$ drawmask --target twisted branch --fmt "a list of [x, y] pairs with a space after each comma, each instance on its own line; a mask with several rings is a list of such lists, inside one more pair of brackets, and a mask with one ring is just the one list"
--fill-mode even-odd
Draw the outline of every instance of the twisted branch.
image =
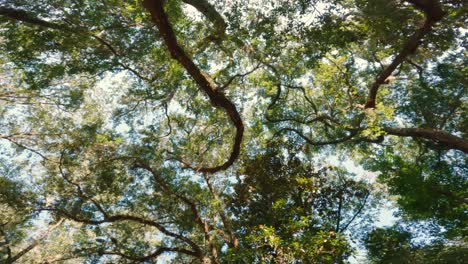
[[375, 108], [377, 94], [380, 87], [399, 65], [404, 62], [407, 57], [415, 52], [422, 42], [423, 37], [429, 33], [434, 24], [442, 19], [445, 14], [441, 7], [441, 5], [438, 0], [405, 0], [412, 4], [417, 8], [421, 10], [425, 13], [425, 20], [423, 24], [408, 40], [389, 66], [382, 71], [377, 77], [371, 87], [367, 100], [365, 104], [365, 108]]
[[165, 12], [162, 0], [143, 0], [144, 7], [148, 10], [151, 15], [152, 19], [158, 28], [161, 35], [173, 59], [177, 60], [186, 70], [198, 85], [201, 90], [205, 93], [214, 107], [222, 109], [228, 116], [233, 125], [236, 127], [236, 133], [231, 153], [227, 161], [220, 165], [213, 167], [198, 167], [190, 166], [190, 168], [203, 173], [213, 173], [224, 170], [230, 167], [239, 156], [243, 137], [244, 126], [239, 113], [236, 108], [236, 107], [218, 88], [207, 74], [203, 73], [179, 44], [171, 25]]

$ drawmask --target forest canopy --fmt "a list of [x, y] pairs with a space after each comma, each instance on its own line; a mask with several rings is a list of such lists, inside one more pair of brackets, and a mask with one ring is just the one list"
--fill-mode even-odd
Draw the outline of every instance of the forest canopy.
[[0, 263], [417, 263], [466, 263], [468, 259], [468, 191], [467, 44], [468, 4], [461, 0], [131, 0], [0, 0]]

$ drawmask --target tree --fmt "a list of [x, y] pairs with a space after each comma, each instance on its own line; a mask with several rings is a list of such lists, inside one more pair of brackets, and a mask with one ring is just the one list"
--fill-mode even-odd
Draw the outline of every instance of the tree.
[[[9, 208], [6, 213], [16, 219], [6, 229], [0, 249], [3, 261], [32, 263], [73, 262], [121, 263], [154, 262], [162, 259], [176, 263], [264, 262], [269, 263], [342, 263], [353, 253], [353, 234], [370, 232], [374, 209], [378, 207], [379, 192], [386, 191], [394, 197], [406, 221], [433, 221], [444, 230], [439, 236], [456, 242], [466, 236], [466, 155], [468, 151], [466, 111], [466, 2], [453, 0], [433, 0], [235, 1], [181, 0], [106, 1], [4, 0], [0, 2], [0, 127], [1, 155], [7, 164], [18, 164], [16, 176], [2, 177], [2, 205]], [[318, 161], [343, 156], [379, 174], [378, 181], [384, 186], [379, 190], [346, 170]], [[47, 229], [46, 235], [30, 240], [26, 234]], [[391, 238], [383, 247], [392, 248], [394, 233], [373, 234]], [[408, 241], [408, 236], [397, 233], [397, 241]], [[408, 257], [414, 249], [408, 243]]]
[[[258, 154], [253, 158], [246, 161], [241, 172], [242, 177], [234, 187], [235, 194], [229, 204], [233, 213], [238, 219], [234, 223], [242, 242], [242, 249], [239, 258], [245, 263], [261, 262], [266, 260], [284, 263], [313, 260], [318, 263], [340, 262], [351, 254], [351, 246], [343, 234], [358, 218], [362, 219], [364, 206], [371, 204], [370, 192], [371, 186], [362, 181], [357, 181], [348, 177], [344, 171], [334, 167], [323, 168], [317, 171], [310, 167], [310, 163], [305, 163], [293, 152], [289, 153], [287, 157], [283, 157], [277, 146], [273, 145], [266, 148], [266, 153]], [[237, 257], [230, 254], [230, 258]]]
[[451, 244], [446, 244], [442, 241], [437, 241], [429, 245], [418, 245], [411, 241], [412, 236], [411, 233], [399, 226], [383, 229], [376, 229], [371, 232], [366, 242], [366, 246], [369, 251], [371, 257], [372, 263], [464, 263], [467, 257], [467, 254], [465, 242], [461, 241]]

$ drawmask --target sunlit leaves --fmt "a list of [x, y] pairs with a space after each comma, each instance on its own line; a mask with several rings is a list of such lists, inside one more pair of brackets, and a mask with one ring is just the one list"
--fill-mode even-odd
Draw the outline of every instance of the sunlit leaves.
[[[446, 18], [434, 25], [417, 50], [412, 51], [380, 87], [375, 108], [366, 110], [363, 104], [377, 75], [384, 70], [423, 21], [425, 15], [409, 1], [372, 1], [350, 0], [322, 1], [209, 1], [227, 25], [219, 26], [187, 1], [165, 0], [164, 8], [181, 48], [218, 96], [226, 96], [240, 114], [245, 130], [239, 159], [225, 171], [214, 174], [200, 174], [198, 168], [222, 163], [230, 153], [234, 134], [231, 122], [222, 111], [213, 106], [192, 77], [178, 61], [173, 59], [141, 1], [104, 0], [96, 1], [20, 0], [5, 4], [24, 17], [1, 16], [0, 129], [1, 155], [8, 158], [0, 183], [1, 219], [11, 219], [4, 229], [13, 244], [25, 246], [26, 233], [36, 230], [35, 222], [47, 227], [62, 218], [68, 219], [59, 230], [21, 260], [26, 263], [58, 261], [55, 256], [97, 263], [134, 263], [136, 258], [169, 248], [162, 261], [177, 263], [214, 260], [225, 263], [342, 263], [353, 253], [355, 238], [364, 237], [371, 227], [378, 196], [362, 176], [320, 161], [345, 156], [375, 172], [379, 188], [399, 205], [399, 214], [407, 221], [430, 221], [441, 233], [434, 234], [455, 241], [466, 234], [466, 158], [461, 151], [451, 150], [438, 139], [413, 135], [392, 135], [387, 128], [422, 128], [463, 138], [467, 132], [466, 109], [466, 72], [463, 3], [442, 0]], [[459, 248], [435, 243], [429, 247], [415, 248], [409, 234], [398, 230], [377, 230], [371, 233], [367, 242], [371, 261], [391, 261], [390, 254], [401, 263], [424, 260], [429, 256], [461, 255]], [[157, 254], [143, 261], [157, 262]]]

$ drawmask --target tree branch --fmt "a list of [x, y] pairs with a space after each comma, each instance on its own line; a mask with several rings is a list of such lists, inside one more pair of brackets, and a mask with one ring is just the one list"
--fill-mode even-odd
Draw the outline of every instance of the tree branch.
[[239, 244], [239, 240], [236, 236], [234, 231], [230, 220], [223, 210], [225, 210], [225, 206], [223, 202], [220, 198], [214, 187], [211, 182], [210, 177], [209, 175], [204, 173], [203, 175], [206, 183], [212, 195], [216, 202], [220, 204], [219, 214], [221, 218], [221, 220], [224, 226], [229, 234], [229, 244], [231, 247], [238, 248]]
[[51, 22], [46, 21], [42, 19], [40, 19], [25, 11], [11, 8], [3, 6], [0, 6], [0, 15], [15, 20], [44, 27], [60, 30], [65, 31], [71, 31], [71, 29], [67, 26], [63, 24], [59, 24]]
[[147, 164], [141, 160], [137, 160], [136, 165], [135, 163], [135, 168], [139, 168], [143, 169], [147, 171], [152, 175], [154, 179], [159, 185], [167, 194], [172, 196], [180, 200], [187, 205], [190, 209], [193, 215], [194, 221], [200, 228], [204, 234], [206, 240], [211, 242], [210, 232], [212, 228], [207, 222], [203, 220], [196, 205], [195, 201], [192, 200], [180, 194], [172, 189], [163, 179], [156, 171]]
[[415, 52], [418, 47], [419, 47], [424, 36], [428, 34], [434, 24], [442, 19], [445, 14], [441, 7], [441, 4], [436, 0], [405, 0], [410, 3], [411, 3], [424, 12], [426, 17], [424, 23], [409, 39], [403, 46], [390, 65], [379, 74], [371, 87], [367, 100], [365, 104], [365, 108], [375, 108], [377, 94], [380, 87], [398, 66], [410, 55]]
[[[87, 29], [82, 27], [72, 27], [66, 24], [62, 24], [48, 21], [38, 18], [34, 15], [22, 10], [10, 8], [8, 7], [0, 6], [0, 16], [6, 17], [15, 21], [20, 21], [26, 23], [43, 27], [62, 31], [67, 32], [71, 34], [84, 34], [89, 36], [93, 38], [110, 51], [113, 55], [117, 57], [122, 57], [113, 46], [101, 37], [94, 34]], [[121, 61], [117, 61], [117, 64], [124, 69], [129, 71], [139, 78], [150, 83], [152, 83], [154, 80], [143, 76], [136, 70]]]
[[38, 210], [49, 211], [54, 211], [67, 218], [76, 222], [83, 223], [89, 225], [100, 225], [106, 223], [111, 223], [121, 221], [131, 221], [145, 225], [152, 226], [158, 229], [162, 233], [170, 237], [172, 237], [184, 242], [191, 246], [195, 251], [201, 254], [202, 251], [198, 245], [189, 239], [183, 236], [170, 231], [166, 228], [160, 224], [154, 221], [142, 218], [142, 217], [130, 215], [126, 215], [122, 214], [118, 215], [108, 216], [101, 220], [83, 219], [74, 214], [72, 214], [64, 210], [55, 208], [42, 208]]
[[63, 223], [64, 219], [61, 219], [54, 225], [50, 227], [45, 231], [40, 234], [38, 238], [34, 239], [32, 243], [22, 250], [15, 255], [8, 259], [7, 260], [7, 264], [13, 263], [19, 259], [34, 248], [46, 237], [55, 229]]
[[345, 142], [350, 140], [358, 134], [358, 130], [351, 130], [349, 134], [350, 135], [345, 136], [342, 138], [326, 141], [314, 141], [308, 137], [306, 136], [300, 131], [294, 128], [284, 128], [275, 133], [274, 137], [283, 132], [293, 132], [303, 139], [309, 144], [315, 146], [322, 146], [336, 144]]
[[227, 82], [218, 88], [222, 90], [223, 90], [227, 88], [236, 78], [243, 78], [252, 73], [258, 69], [259, 69], [260, 65], [261, 64], [259, 64], [252, 69], [244, 73], [239, 73], [232, 76], [226, 81]]
[[236, 128], [236, 133], [231, 153], [227, 161], [221, 165], [213, 167], [203, 167], [199, 168], [191, 166], [194, 170], [201, 172], [214, 173], [229, 168], [236, 160], [239, 156], [243, 137], [244, 127], [243, 123], [235, 105], [220, 91], [209, 77], [199, 69], [179, 44], [171, 25], [169, 22], [163, 6], [163, 0], [144, 0], [143, 4], [150, 14], [154, 22], [157, 26], [170, 53], [173, 59], [177, 60], [186, 70], [198, 85], [201, 90], [207, 95], [211, 103], [214, 107], [223, 109]]
[[447, 147], [451, 149], [455, 149], [460, 150], [468, 154], [468, 141], [460, 137], [451, 134], [441, 130], [432, 128], [404, 128], [382, 127], [383, 131], [390, 135], [405, 137], [415, 137], [427, 139], [440, 143]]
[[225, 31], [227, 27], [227, 24], [223, 18], [215, 8], [208, 1], [204, 0], [181, 0], [185, 3], [194, 7], [201, 13], [213, 24], [215, 28], [215, 32], [211, 35], [206, 38], [207, 39], [215, 42], [219, 42], [225, 38]]
[[139, 262], [145, 262], [155, 258], [166, 252], [177, 252], [197, 257], [199, 256], [197, 253], [183, 248], [175, 247], [161, 247], [157, 249], [157, 250], [150, 254], [145, 256], [140, 257], [132, 256], [119, 252], [106, 251], [100, 252], [98, 253], [101, 255], [116, 255], [129, 260]]
[[367, 202], [368, 197], [370, 196], [370, 192], [368, 191], [366, 191], [366, 194], [363, 201], [360, 205], [357, 211], [356, 212], [347, 224], [344, 225], [343, 228], [339, 229], [337, 229], [337, 232], [344, 232], [349, 226], [356, 218], [362, 211], [364, 207]]

